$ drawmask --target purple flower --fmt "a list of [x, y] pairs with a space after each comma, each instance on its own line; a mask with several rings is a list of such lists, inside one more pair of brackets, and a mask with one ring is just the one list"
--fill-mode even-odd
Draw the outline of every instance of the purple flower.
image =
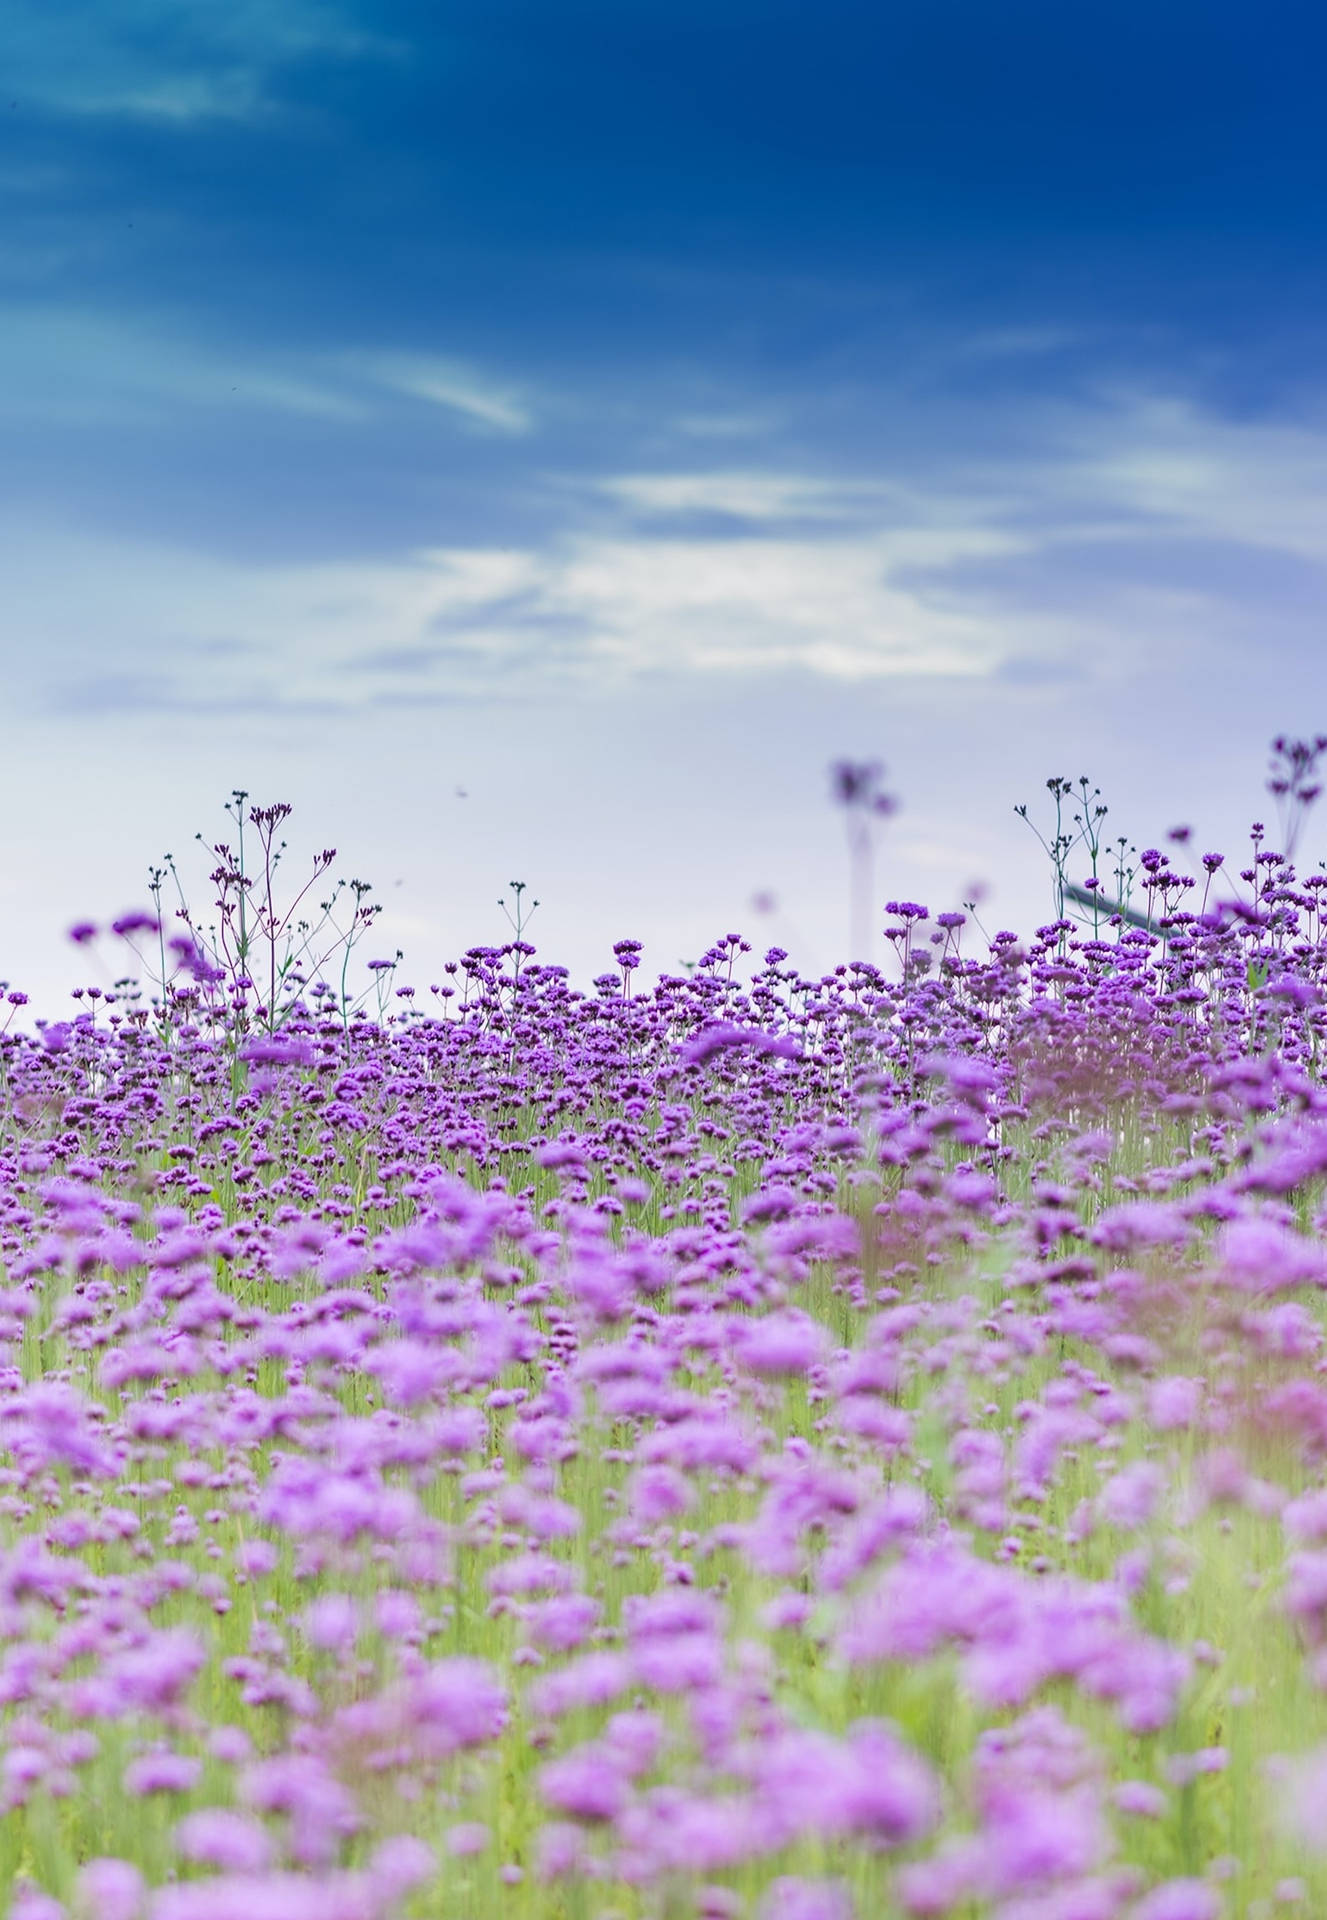
[[939, 1787], [929, 1768], [882, 1726], [860, 1726], [845, 1743], [819, 1733], [788, 1733], [762, 1750], [754, 1761], [754, 1775], [767, 1811], [791, 1836], [805, 1832], [819, 1835], [858, 1833], [879, 1844], [898, 1845], [917, 1841], [935, 1825], [940, 1813]]
[[6, 1785], [15, 1799], [21, 1799], [29, 1789], [45, 1776], [51, 1765], [50, 1756], [43, 1748], [32, 1744], [16, 1744], [9, 1747], [4, 1754], [0, 1767]]
[[515, 1556], [490, 1570], [486, 1577], [487, 1589], [494, 1595], [524, 1595], [565, 1592], [572, 1586], [575, 1578], [573, 1570], [566, 1562], [541, 1553], [534, 1552]]
[[448, 1853], [457, 1858], [466, 1858], [475, 1856], [486, 1850], [491, 1840], [490, 1830], [483, 1822], [463, 1822], [452, 1826], [446, 1830], [445, 1843]]
[[170, 1752], [161, 1752], [141, 1756], [129, 1763], [124, 1772], [123, 1780], [126, 1791], [139, 1797], [159, 1793], [181, 1793], [190, 1791], [202, 1776], [202, 1761], [194, 1757]]
[[760, 1055], [796, 1059], [802, 1058], [802, 1049], [791, 1036], [771, 1034], [758, 1029], [722, 1023], [705, 1029], [681, 1049], [681, 1059], [687, 1065], [704, 1065], [718, 1054], [735, 1049], [743, 1049]]
[[624, 1654], [614, 1651], [590, 1652], [559, 1672], [544, 1675], [531, 1686], [529, 1703], [536, 1714], [554, 1719], [577, 1708], [605, 1704], [628, 1690], [636, 1679], [634, 1665]]
[[236, 1565], [250, 1577], [261, 1577], [270, 1572], [277, 1566], [280, 1556], [275, 1545], [264, 1539], [252, 1539], [240, 1543], [235, 1552]]
[[634, 1779], [654, 1768], [665, 1743], [666, 1729], [663, 1720], [656, 1713], [638, 1709], [619, 1713], [611, 1717], [604, 1731], [604, 1743], [613, 1756], [614, 1762], [628, 1779]]
[[572, 1877], [580, 1868], [585, 1856], [585, 1839], [581, 1827], [565, 1822], [551, 1822], [539, 1829], [536, 1840], [537, 1870], [541, 1880], [552, 1881]]
[[665, 1465], [641, 1469], [633, 1478], [631, 1489], [632, 1512], [642, 1525], [648, 1527], [687, 1511], [694, 1501], [694, 1490], [684, 1476]]
[[1202, 1402], [1203, 1384], [1201, 1380], [1171, 1374], [1152, 1381], [1147, 1391], [1147, 1414], [1150, 1422], [1159, 1432], [1187, 1428], [1195, 1423]]
[[240, 1778], [241, 1797], [257, 1811], [284, 1814], [289, 1818], [292, 1854], [304, 1866], [327, 1867], [335, 1858], [344, 1839], [359, 1826], [359, 1815], [349, 1792], [315, 1754], [281, 1753], [250, 1765]]
[[140, 1920], [147, 1890], [142, 1875], [130, 1862], [114, 1857], [99, 1857], [86, 1862], [79, 1870], [76, 1881], [76, 1905], [95, 1920]]
[[196, 1631], [182, 1627], [159, 1631], [141, 1644], [116, 1655], [107, 1665], [107, 1676], [112, 1684], [120, 1712], [159, 1714], [181, 1703], [207, 1659], [207, 1647]]
[[261, 1822], [248, 1815], [228, 1809], [206, 1808], [187, 1815], [175, 1828], [174, 1838], [177, 1851], [187, 1859], [219, 1868], [226, 1872], [255, 1873], [263, 1871], [270, 1863], [273, 1851], [271, 1836]]
[[1172, 1755], [1165, 1761], [1165, 1772], [1168, 1780], [1173, 1786], [1184, 1787], [1203, 1775], [1224, 1771], [1228, 1765], [1229, 1758], [1227, 1750], [1221, 1747], [1210, 1747], [1192, 1752]]
[[610, 1822], [618, 1818], [627, 1804], [628, 1790], [625, 1778], [610, 1749], [602, 1745], [594, 1744], [577, 1749], [540, 1769], [537, 1777], [540, 1792], [551, 1807], [578, 1820], [594, 1823]]
[[60, 1901], [34, 1887], [19, 1885], [8, 1908], [8, 1920], [66, 1920], [66, 1911]]
[[629, 1640], [637, 1648], [643, 1643], [681, 1636], [714, 1634], [722, 1625], [722, 1612], [715, 1596], [700, 1589], [674, 1588], [643, 1596], [629, 1595], [623, 1606], [623, 1618]]
[[826, 1358], [828, 1342], [824, 1328], [808, 1314], [787, 1309], [755, 1321], [736, 1321], [732, 1328], [734, 1354], [741, 1365], [751, 1372], [769, 1376], [804, 1374]]
[[1316, 1642], [1322, 1638], [1327, 1627], [1327, 1551], [1292, 1553], [1286, 1564], [1287, 1577], [1284, 1594], [1284, 1604], [1287, 1612], [1301, 1620], [1310, 1631]]
[[640, 1685], [665, 1694], [688, 1693], [713, 1687], [721, 1677], [723, 1662], [722, 1646], [707, 1633], [683, 1633], [648, 1639], [637, 1645], [633, 1652], [633, 1668]]
[[271, 1037], [251, 1039], [240, 1049], [240, 1057], [253, 1066], [290, 1065], [312, 1065], [316, 1057], [315, 1050], [309, 1041], [296, 1038]]
[[1157, 1886], [1140, 1901], [1133, 1911], [1132, 1920], [1219, 1920], [1222, 1910], [1222, 1901], [1218, 1890], [1206, 1882], [1192, 1878], [1169, 1880]]
[[758, 1909], [759, 1920], [853, 1920], [854, 1907], [848, 1890], [839, 1882], [783, 1876], [773, 1881], [762, 1897]]
[[1157, 1509], [1165, 1484], [1165, 1474], [1155, 1462], [1139, 1461], [1121, 1470], [1107, 1482], [1098, 1498], [1098, 1507], [1103, 1519], [1115, 1526], [1127, 1530], [1133, 1530], [1146, 1525]]
[[570, 1593], [556, 1596], [530, 1609], [526, 1616], [527, 1631], [537, 1643], [553, 1651], [566, 1653], [583, 1643], [595, 1625], [602, 1611], [600, 1601], [581, 1593]]
[[575, 1143], [551, 1142], [536, 1149], [533, 1157], [538, 1165], [548, 1170], [561, 1170], [569, 1167], [579, 1170], [585, 1169], [586, 1161], [585, 1150]]
[[1156, 1202], [1122, 1203], [1103, 1211], [1092, 1230], [1091, 1237], [1094, 1243], [1112, 1251], [1125, 1252], [1162, 1246], [1179, 1246], [1189, 1238], [1192, 1230], [1189, 1222], [1178, 1208]]
[[357, 1608], [350, 1596], [342, 1593], [327, 1593], [321, 1595], [307, 1608], [303, 1617], [303, 1628], [310, 1645], [322, 1651], [346, 1654], [353, 1648], [358, 1632]]
[[1120, 1783], [1112, 1790], [1112, 1800], [1119, 1811], [1131, 1816], [1158, 1820], [1165, 1812], [1167, 1804], [1165, 1793], [1159, 1788], [1141, 1780], [1131, 1780]]
[[64, 1464], [80, 1472], [113, 1479], [117, 1470], [114, 1455], [94, 1427], [89, 1405], [65, 1385], [51, 1380], [30, 1387], [14, 1410], [23, 1416], [29, 1440], [46, 1462]]
[[457, 1656], [431, 1665], [413, 1681], [410, 1692], [412, 1711], [417, 1724], [428, 1729], [438, 1751], [448, 1753], [482, 1744], [497, 1737], [506, 1722], [506, 1690], [490, 1663], [466, 1656]]
[[756, 1224], [788, 1218], [797, 1211], [799, 1204], [798, 1195], [790, 1188], [783, 1185], [773, 1185], [762, 1190], [744, 1202], [741, 1212], [742, 1221], [747, 1224]]
[[1327, 1281], [1327, 1261], [1316, 1244], [1268, 1218], [1252, 1217], [1229, 1222], [1220, 1232], [1217, 1249], [1221, 1272], [1243, 1290], [1260, 1294]]
[[768, 1854], [782, 1843], [779, 1827], [752, 1797], [726, 1793], [690, 1793], [670, 1786], [654, 1789], [626, 1809], [617, 1823], [617, 1834], [624, 1847], [648, 1863], [647, 1871], [694, 1874], [720, 1872]]
[[917, 1920], [936, 1920], [972, 1896], [981, 1883], [979, 1851], [970, 1845], [951, 1843], [931, 1858], [906, 1864], [897, 1871], [894, 1882], [895, 1892], [905, 1912]]
[[152, 1895], [148, 1920], [369, 1920], [378, 1910], [365, 1876], [341, 1873], [313, 1876], [283, 1871], [258, 1875], [226, 1875], [163, 1888]]
[[1327, 1537], [1327, 1489], [1316, 1489], [1288, 1502], [1282, 1510], [1281, 1519], [1284, 1529], [1292, 1538], [1321, 1541]]
[[[399, 1834], [382, 1841], [373, 1852], [370, 1869], [372, 1879], [396, 1899], [427, 1883], [437, 1870], [434, 1854], [426, 1842], [413, 1834]], [[449, 1838], [460, 1830], [452, 1827], [449, 1831]], [[463, 1851], [452, 1845], [450, 1851]]]

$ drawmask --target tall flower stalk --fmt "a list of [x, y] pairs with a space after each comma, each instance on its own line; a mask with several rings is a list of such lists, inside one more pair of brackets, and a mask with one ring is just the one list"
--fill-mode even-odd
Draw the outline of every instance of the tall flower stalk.
[[883, 791], [881, 784], [886, 769], [878, 761], [854, 762], [846, 759], [833, 763], [830, 770], [832, 796], [843, 810], [849, 858], [849, 957], [853, 960], [872, 963], [875, 955], [873, 900], [875, 876], [875, 831], [878, 822], [893, 815], [899, 806], [895, 797]]

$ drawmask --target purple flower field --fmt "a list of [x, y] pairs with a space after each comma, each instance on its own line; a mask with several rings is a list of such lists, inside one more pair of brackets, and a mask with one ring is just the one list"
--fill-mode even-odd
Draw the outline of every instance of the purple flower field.
[[[816, 981], [727, 934], [692, 968], [636, 990], [637, 942], [584, 994], [522, 938], [468, 952], [433, 991], [413, 994], [384, 966], [371, 1012], [290, 956], [293, 919], [223, 857], [215, 938], [161, 907], [119, 924], [160, 977], [84, 993], [75, 1017], [1, 1037], [0, 1240], [0, 1889], [16, 1920], [376, 1920], [445, 1914], [730, 1920], [1193, 1920], [1327, 1910], [1327, 1002], [1326, 873], [1302, 877], [1258, 836], [1238, 888], [1212, 856], [1192, 877], [1145, 853], [1146, 910], [985, 938], [963, 915], [892, 902], [889, 966], [845, 965]], [[268, 853], [283, 810], [249, 816]]]

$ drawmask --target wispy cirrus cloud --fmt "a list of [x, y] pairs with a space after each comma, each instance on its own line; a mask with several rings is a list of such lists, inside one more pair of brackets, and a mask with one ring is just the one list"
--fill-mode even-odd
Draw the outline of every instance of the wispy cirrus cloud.
[[197, 412], [263, 411], [299, 415], [357, 429], [379, 422], [398, 395], [454, 414], [465, 426], [516, 438], [532, 432], [535, 422], [531, 401], [470, 362], [440, 356], [296, 351], [241, 343], [227, 347], [169, 324], [153, 313], [112, 315], [71, 304], [34, 302], [0, 308], [0, 419], [90, 427], [146, 426], [178, 419], [181, 407]]
[[958, 357], [979, 360], [1036, 358], [1082, 345], [1091, 338], [1084, 329], [1049, 325], [1038, 326], [1007, 326], [976, 330], [959, 340], [948, 350]]
[[33, 304], [0, 310], [0, 420], [93, 428], [117, 428], [178, 422], [181, 408], [194, 412], [261, 410], [302, 415], [352, 425], [372, 419], [372, 407], [337, 381], [324, 377], [309, 356], [262, 354], [240, 347], [226, 350], [205, 341], [191, 339], [147, 316], [116, 317], [70, 306]]
[[221, 8], [199, 0], [71, 0], [61, 8], [58, 34], [51, 31], [50, 11], [38, 0], [11, 0], [8, 11], [5, 84], [10, 93], [47, 110], [80, 117], [153, 121], [183, 128], [266, 117], [277, 110], [270, 83], [275, 74], [312, 56], [359, 59], [396, 57], [404, 50], [388, 36], [358, 25], [335, 0], [284, 0], [277, 6], [262, 0], [232, 0]]
[[470, 425], [503, 434], [522, 435], [532, 432], [535, 422], [530, 403], [514, 389], [495, 382], [477, 368], [461, 360], [426, 354], [381, 353], [347, 358], [344, 364], [378, 386], [462, 416]]
[[1065, 457], [1056, 462], [1057, 479], [1085, 502], [1113, 503], [1147, 519], [1158, 537], [1184, 532], [1327, 562], [1327, 394], [1307, 394], [1298, 420], [1224, 417], [1182, 396], [1121, 388], [1108, 393], [1109, 407], [1095, 422], [1067, 420], [1060, 435]]
[[779, 472], [754, 466], [746, 469], [721, 469], [609, 476], [594, 483], [600, 493], [628, 508], [646, 515], [664, 516], [711, 512], [757, 522], [774, 523], [805, 519], [831, 521], [857, 520], [886, 508], [895, 490], [886, 478], [856, 481], [806, 474]]

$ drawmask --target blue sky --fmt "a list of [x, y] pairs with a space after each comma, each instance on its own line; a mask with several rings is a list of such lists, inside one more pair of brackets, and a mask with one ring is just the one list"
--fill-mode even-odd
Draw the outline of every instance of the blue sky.
[[731, 927], [823, 967], [846, 946], [846, 859], [824, 772], [834, 756], [880, 757], [905, 805], [880, 839], [879, 890], [950, 907], [983, 880], [992, 923], [1026, 926], [1049, 912], [1040, 855], [1012, 811], [1052, 774], [1089, 772], [1140, 846], [1182, 820], [1226, 848], [1258, 811], [1269, 735], [1327, 730], [1327, 273], [1322, 14], [1306, 5], [845, 4], [741, 0], [383, 5], [93, 0], [60, 9], [12, 0], [0, 114], [0, 549], [8, 736], [1, 892], [10, 978], [54, 995], [81, 972], [59, 937], [69, 921], [139, 903], [147, 862], [213, 828], [232, 786], [297, 803], [291, 848], [336, 843], [387, 903], [383, 933], [422, 984], [446, 955], [503, 933], [496, 901], [514, 875], [540, 895], [540, 950], [589, 974], [624, 934], [667, 968]]

